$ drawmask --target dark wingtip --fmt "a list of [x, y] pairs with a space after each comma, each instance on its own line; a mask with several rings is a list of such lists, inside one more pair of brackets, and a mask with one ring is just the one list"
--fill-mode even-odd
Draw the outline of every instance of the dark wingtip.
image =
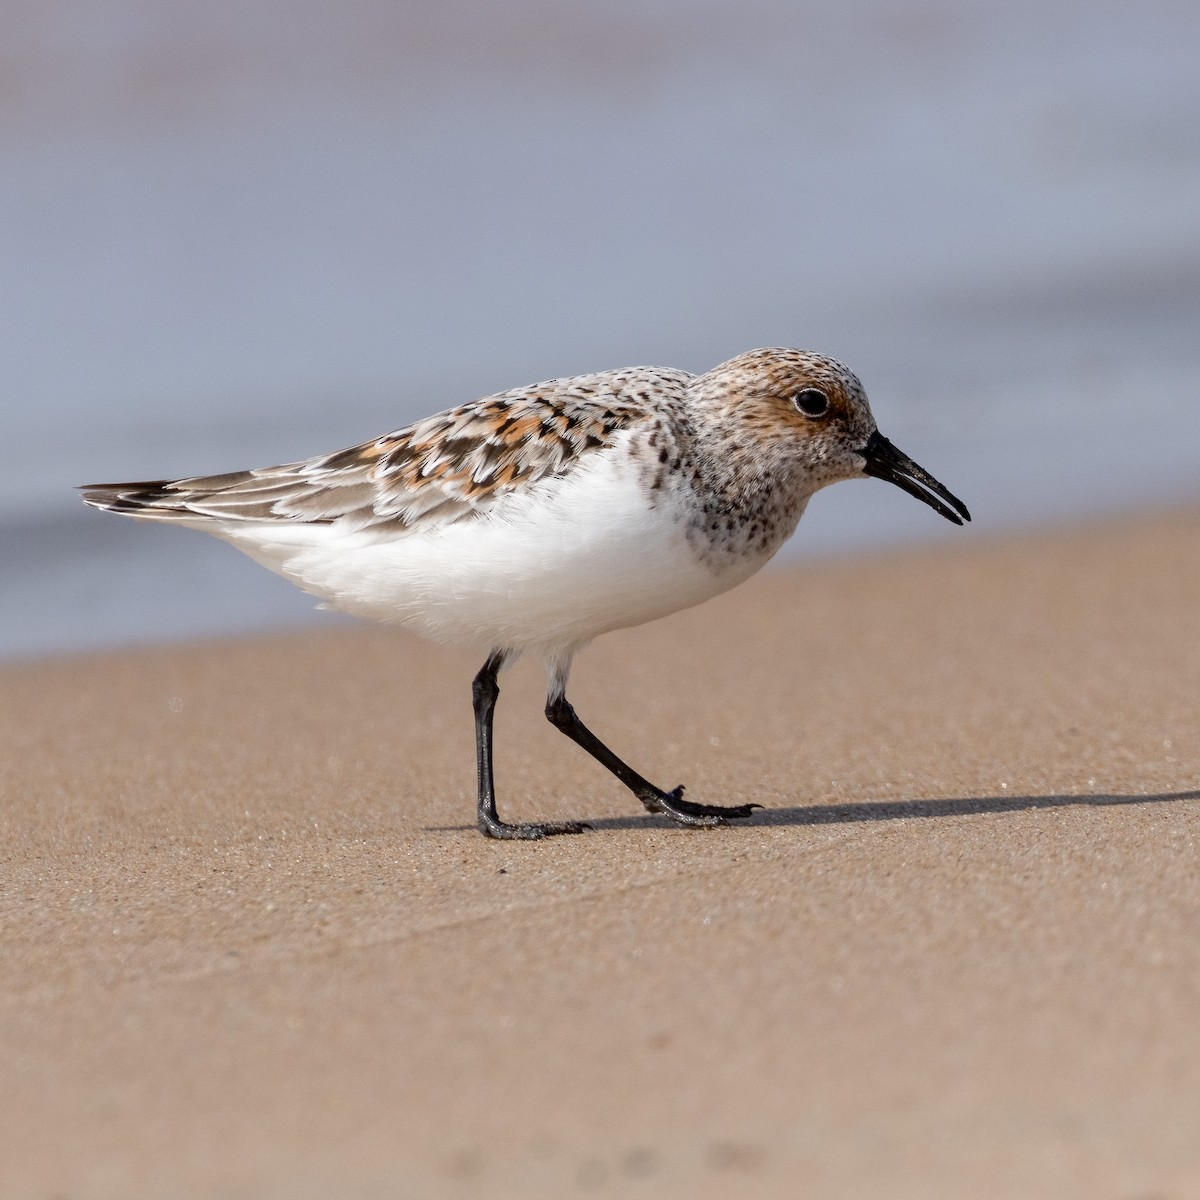
[[121, 513], [138, 512], [161, 496], [169, 481], [159, 480], [116, 483], [78, 485], [75, 490], [81, 494], [81, 498], [85, 504], [108, 511]]

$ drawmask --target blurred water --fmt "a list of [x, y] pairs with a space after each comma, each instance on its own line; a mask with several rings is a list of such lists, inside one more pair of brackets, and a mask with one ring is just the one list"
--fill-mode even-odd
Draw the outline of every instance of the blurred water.
[[310, 620], [312, 603], [234, 552], [197, 534], [149, 528], [82, 510], [71, 485], [103, 478], [154, 478], [285, 461], [371, 436], [460, 400], [550, 376], [645, 362], [699, 370], [755, 345], [802, 344], [843, 358], [865, 379], [884, 432], [961, 494], [978, 517], [969, 534], [878, 483], [833, 488], [815, 501], [789, 554], [973, 534], [976, 531], [1197, 498], [1200, 447], [1200, 8], [1192, 3], [0, 3], [0, 656], [37, 654]]

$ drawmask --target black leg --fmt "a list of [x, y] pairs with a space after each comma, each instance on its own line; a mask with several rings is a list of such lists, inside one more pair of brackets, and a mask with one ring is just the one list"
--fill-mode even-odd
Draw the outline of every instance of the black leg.
[[478, 797], [477, 823], [480, 830], [485, 836], [501, 839], [537, 839], [557, 834], [580, 833], [587, 827], [580, 822], [508, 824], [498, 818], [495, 799], [492, 758], [493, 713], [499, 693], [497, 677], [506, 657], [502, 651], [493, 651], [474, 680], [472, 688], [476, 730]]
[[692, 803], [682, 798], [684, 787], [680, 785], [668, 793], [662, 791], [641, 776], [618, 757], [584, 725], [563, 693], [553, 694], [547, 699], [546, 716], [552, 724], [586, 750], [628, 787], [650, 812], [664, 814], [678, 824], [699, 827], [709, 827], [724, 824], [726, 819], [749, 817], [759, 804], [721, 806]]

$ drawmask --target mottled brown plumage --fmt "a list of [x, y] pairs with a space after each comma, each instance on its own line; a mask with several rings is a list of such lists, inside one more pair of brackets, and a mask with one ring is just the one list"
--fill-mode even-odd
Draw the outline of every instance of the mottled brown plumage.
[[225, 521], [339, 523], [355, 528], [388, 527], [394, 530], [451, 522], [484, 512], [508, 492], [569, 471], [583, 455], [611, 446], [615, 431], [663, 423], [670, 415], [646, 404], [650, 383], [673, 383], [681, 398], [690, 376], [682, 372], [661, 372], [651, 381], [650, 369], [636, 368], [513, 389], [440, 413], [358, 446], [295, 463], [231, 473], [174, 480], [90, 485], [83, 489], [85, 501], [96, 506], [151, 519], [211, 518]]

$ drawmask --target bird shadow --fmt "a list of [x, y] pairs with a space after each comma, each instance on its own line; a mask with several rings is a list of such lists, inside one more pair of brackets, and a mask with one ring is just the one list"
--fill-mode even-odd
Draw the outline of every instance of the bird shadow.
[[[762, 808], [747, 819], [735, 822], [738, 827], [788, 826], [796, 827], [916, 819], [936, 819], [967, 815], [992, 814], [1087, 806], [1095, 807], [1162, 803], [1200, 799], [1200, 789], [1156, 794], [1128, 794], [1106, 793], [1085, 794], [1013, 795], [871, 802], [851, 804], [820, 804]], [[646, 816], [602, 818], [587, 821], [592, 830], [614, 830], [672, 826], [668, 819], [647, 814]]]
[[[801, 827], [915, 819], [937, 819], [966, 815], [995, 814], [1059, 808], [1157, 804], [1200, 799], [1200, 789], [1176, 792], [1152, 794], [1095, 793], [1091, 794], [1010, 795], [923, 800], [870, 802], [853, 804], [823, 804], [760, 808], [750, 818], [737, 820], [733, 826], [744, 828], [780, 826]], [[646, 813], [641, 815], [585, 819], [591, 831], [643, 830], [675, 828], [667, 818]], [[472, 828], [472, 826], [436, 827], [428, 831], [445, 831]]]

